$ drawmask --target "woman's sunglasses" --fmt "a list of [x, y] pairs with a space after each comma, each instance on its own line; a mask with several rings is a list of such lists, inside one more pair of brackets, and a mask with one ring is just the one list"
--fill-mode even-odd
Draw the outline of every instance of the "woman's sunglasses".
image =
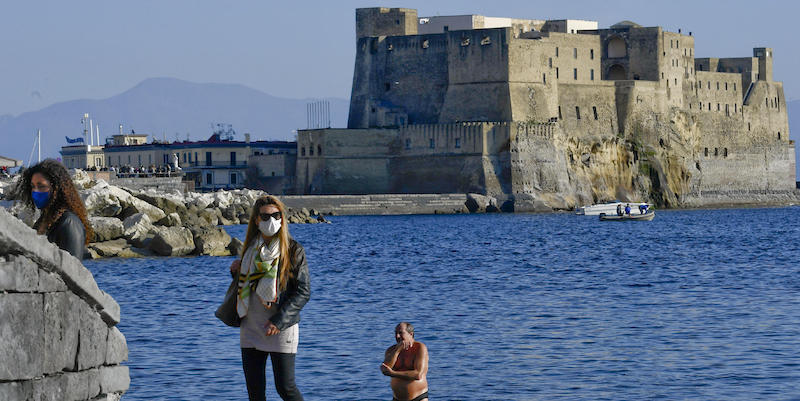
[[280, 211], [269, 214], [270, 213], [259, 213], [259, 215], [262, 221], [265, 221], [271, 218], [277, 219], [276, 220], [281, 218], [281, 213]]

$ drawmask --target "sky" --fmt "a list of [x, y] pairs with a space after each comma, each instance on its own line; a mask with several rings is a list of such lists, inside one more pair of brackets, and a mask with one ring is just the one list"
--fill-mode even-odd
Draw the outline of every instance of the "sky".
[[775, 80], [784, 81], [786, 100], [800, 99], [800, 73], [800, 46], [792, 32], [800, 2], [767, 0], [759, 1], [622, 1], [531, 1], [417, 0], [370, 2], [341, 0], [292, 2], [239, 0], [235, 1], [204, 0], [70, 1], [2, 1], [0, 17], [0, 116], [38, 110], [57, 102], [79, 99], [101, 99], [116, 95], [151, 77], [172, 77], [200, 83], [240, 83], [275, 96], [293, 98], [350, 97], [355, 51], [355, 8], [376, 6], [416, 8], [420, 16], [473, 14], [538, 19], [596, 19], [602, 29], [622, 20], [631, 20], [645, 26], [661, 26], [667, 30], [694, 33], [697, 57], [751, 57], [753, 47], [773, 47]]

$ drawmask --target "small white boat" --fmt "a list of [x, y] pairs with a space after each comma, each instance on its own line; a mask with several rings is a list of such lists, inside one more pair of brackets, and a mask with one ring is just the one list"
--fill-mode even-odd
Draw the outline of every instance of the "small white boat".
[[616, 201], [608, 203], [586, 206], [576, 209], [576, 214], [581, 215], [601, 215], [599, 214], [613, 215], [617, 215], [617, 205], [621, 205], [624, 210], [626, 205], [630, 205], [631, 209], [631, 214], [639, 213], [639, 206], [644, 205], [650, 207], [649, 203], [633, 202], [623, 202]]
[[617, 215], [616, 213], [609, 215], [604, 213], [599, 215], [599, 219], [602, 221], [652, 221], [655, 215], [655, 211], [651, 210], [643, 214], [633, 212], [629, 215]]

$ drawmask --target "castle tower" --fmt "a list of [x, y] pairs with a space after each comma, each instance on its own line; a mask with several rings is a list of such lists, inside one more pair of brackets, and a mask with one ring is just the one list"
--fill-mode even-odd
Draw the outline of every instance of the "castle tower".
[[773, 48], [754, 48], [753, 51], [754, 57], [758, 57], [758, 80], [761, 81], [768, 81], [768, 82], [773, 80]]
[[390, 8], [378, 7], [376, 8], [362, 8], [356, 9], [356, 34], [357, 38], [368, 37], [414, 35], [418, 34], [418, 25], [417, 10], [413, 9], [399, 8]]

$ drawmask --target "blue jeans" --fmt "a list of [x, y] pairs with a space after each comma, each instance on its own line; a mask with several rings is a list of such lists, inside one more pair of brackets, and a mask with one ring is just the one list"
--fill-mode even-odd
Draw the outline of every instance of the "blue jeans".
[[242, 348], [242, 363], [245, 376], [248, 393], [250, 401], [265, 401], [266, 381], [265, 373], [267, 356], [272, 360], [273, 374], [276, 389], [281, 398], [286, 401], [303, 401], [303, 398], [295, 383], [295, 358], [296, 354], [271, 352], [272, 353], [265, 352], [252, 348]]

